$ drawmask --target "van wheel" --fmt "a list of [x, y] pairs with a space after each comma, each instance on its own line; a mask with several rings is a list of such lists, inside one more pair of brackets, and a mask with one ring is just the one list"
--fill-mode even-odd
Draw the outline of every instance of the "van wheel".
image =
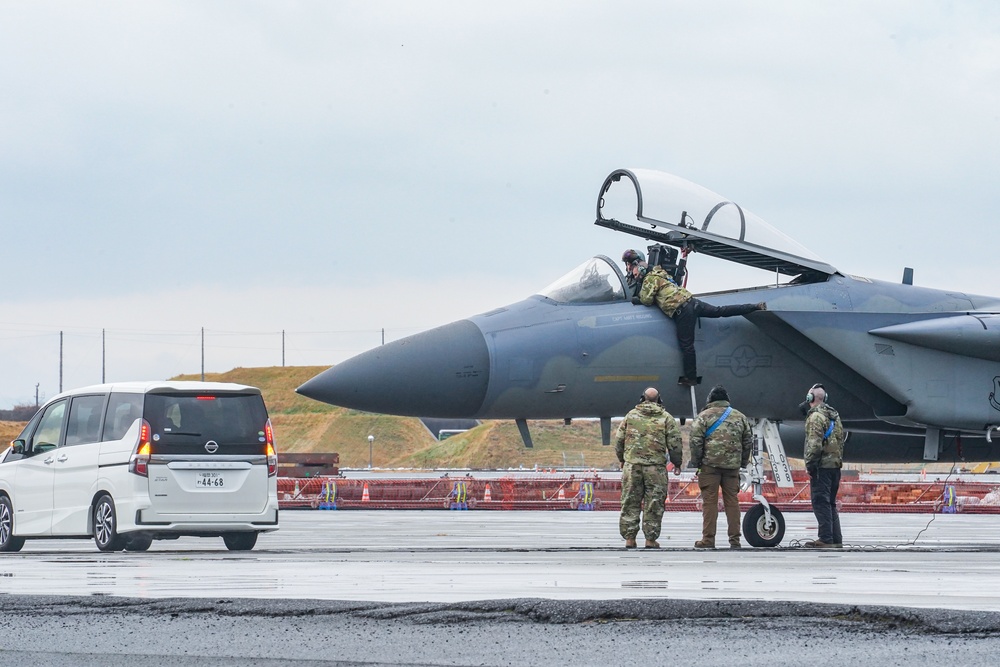
[[232, 551], [248, 551], [252, 549], [257, 541], [258, 532], [241, 532], [239, 533], [231, 533], [223, 535], [223, 539], [227, 548]]
[[126, 539], [124, 549], [130, 552], [143, 552], [149, 549], [153, 540], [151, 536], [145, 535], [131, 535]]
[[125, 546], [125, 538], [117, 534], [117, 523], [115, 505], [110, 495], [102, 495], [97, 501], [94, 507], [94, 537], [96, 546], [101, 551], [106, 552], [121, 551]]
[[0, 496], [0, 552], [16, 552], [20, 551], [24, 544], [24, 538], [13, 536], [13, 514], [11, 500], [6, 496]]

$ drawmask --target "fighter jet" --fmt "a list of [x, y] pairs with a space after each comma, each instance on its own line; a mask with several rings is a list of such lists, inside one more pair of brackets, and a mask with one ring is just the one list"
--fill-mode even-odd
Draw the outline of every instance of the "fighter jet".
[[[798, 407], [810, 385], [823, 383], [849, 434], [844, 457], [852, 461], [897, 462], [960, 458], [967, 461], [1000, 460], [1000, 444], [990, 436], [1000, 428], [1000, 299], [916, 286], [908, 269], [899, 284], [845, 274], [737, 204], [701, 186], [660, 171], [619, 168], [606, 178], [598, 194], [595, 224], [647, 241], [650, 263], [660, 263], [682, 281], [688, 261], [699, 255], [719, 258], [765, 271], [766, 285], [696, 295], [715, 305], [766, 302], [768, 309], [739, 317], [701, 320], [695, 336], [702, 395], [714, 384], [724, 384], [743, 413], [775, 423], [790, 455], [802, 455], [803, 423]], [[647, 386], [658, 386], [666, 408], [676, 416], [692, 416], [691, 390], [675, 384], [683, 370], [673, 322], [654, 307], [632, 305], [633, 290], [616, 261], [598, 254], [528, 299], [378, 347], [330, 368], [298, 388], [299, 393], [327, 403], [372, 412], [425, 417], [493, 419], [514, 419], [527, 446], [532, 446], [527, 420], [600, 417], [604, 444], [610, 442], [611, 418], [626, 414]]]

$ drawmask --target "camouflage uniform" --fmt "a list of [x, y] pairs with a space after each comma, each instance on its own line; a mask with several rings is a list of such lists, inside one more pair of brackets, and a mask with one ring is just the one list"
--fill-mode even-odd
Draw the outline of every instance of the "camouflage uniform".
[[[837, 411], [825, 403], [820, 403], [807, 412], [805, 424], [805, 440], [804, 457], [810, 477], [811, 502], [818, 524], [818, 541], [826, 545], [840, 546], [843, 542], [839, 514], [836, 505], [843, 462], [844, 430]], [[828, 437], [824, 437], [832, 422], [833, 429]]]
[[682, 441], [679, 427], [672, 416], [657, 403], [642, 402], [627, 414], [617, 430], [615, 445], [617, 458], [622, 465], [622, 484], [620, 534], [627, 540], [636, 538], [640, 525], [640, 512], [642, 517], [642, 531], [646, 539], [655, 541], [660, 533], [668, 482], [666, 470], [667, 457], [678, 469], [682, 463]]
[[[826, 403], [821, 403], [809, 410], [805, 423], [805, 431], [806, 435], [804, 456], [807, 467], [831, 469], [841, 469], [843, 464], [844, 431], [838, 412]], [[823, 438], [833, 420], [834, 427], [829, 438]]]
[[643, 305], [650, 306], [654, 303], [669, 317], [673, 317], [678, 308], [692, 298], [692, 294], [687, 290], [677, 285], [663, 268], [657, 265], [645, 275], [639, 294], [639, 299]]
[[689, 440], [693, 465], [700, 469], [698, 480], [703, 502], [703, 536], [699, 546], [714, 548], [718, 515], [718, 495], [721, 486], [728, 528], [728, 539], [731, 547], [740, 547], [740, 513], [738, 501], [739, 483], [739, 470], [748, 464], [752, 453], [753, 434], [750, 422], [742, 413], [734, 408], [706, 439], [705, 433], [724, 413], [731, 404], [725, 400], [718, 400], [709, 403], [693, 422]]
[[716, 318], [744, 315], [759, 309], [759, 304], [744, 304], [716, 306], [703, 302], [696, 298], [686, 289], [677, 285], [661, 266], [656, 266], [644, 276], [638, 299], [643, 305], [650, 306], [655, 303], [668, 317], [674, 319], [678, 343], [683, 356], [684, 377], [692, 384], [697, 384], [696, 352], [694, 343], [696, 322], [699, 317]]

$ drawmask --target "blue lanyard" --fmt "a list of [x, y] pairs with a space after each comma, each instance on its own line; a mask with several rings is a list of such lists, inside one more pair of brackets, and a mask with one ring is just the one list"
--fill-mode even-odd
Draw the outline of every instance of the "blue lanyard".
[[706, 438], [712, 434], [717, 428], [729, 415], [732, 411], [732, 407], [730, 405], [715, 422], [706, 430], [705, 435]]

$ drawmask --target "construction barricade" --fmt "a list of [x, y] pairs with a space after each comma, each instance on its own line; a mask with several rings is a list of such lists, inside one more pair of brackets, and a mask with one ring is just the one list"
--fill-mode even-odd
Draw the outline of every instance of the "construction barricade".
[[[620, 511], [621, 484], [617, 475], [591, 474], [583, 477], [554, 473], [542, 475], [478, 478], [474, 476], [400, 479], [369, 479], [365, 480], [325, 477], [295, 478], [279, 477], [278, 482], [279, 505], [286, 509], [327, 507], [341, 509], [576, 510]], [[857, 473], [845, 473], [838, 497], [838, 506], [842, 512], [969, 513], [1000, 513], [1000, 482], [937, 481], [901, 482], [868, 481], [858, 478]], [[783, 512], [811, 511], [808, 477], [796, 471], [792, 488], [780, 488], [770, 481], [763, 485], [764, 497]], [[691, 475], [670, 476], [666, 511], [701, 511], [701, 500], [697, 478]], [[748, 490], [739, 494], [741, 510], [746, 511], [756, 504]]]

